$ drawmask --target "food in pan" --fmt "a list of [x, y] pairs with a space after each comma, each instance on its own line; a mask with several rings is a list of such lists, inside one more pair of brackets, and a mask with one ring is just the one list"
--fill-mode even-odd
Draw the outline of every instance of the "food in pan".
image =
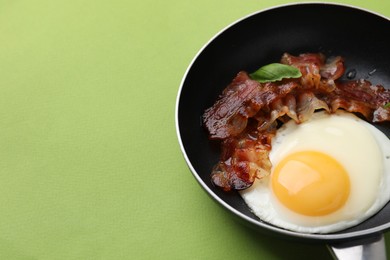
[[382, 208], [390, 200], [390, 160], [385, 156], [390, 156], [390, 141], [383, 133], [373, 126], [352, 114], [341, 111], [337, 111], [333, 114], [322, 112], [315, 113], [310, 119], [303, 123], [297, 124], [293, 121], [289, 121], [280, 128], [273, 139], [270, 154], [270, 160], [273, 166], [271, 175], [255, 181], [250, 188], [240, 191], [241, 195], [254, 214], [263, 220], [274, 225], [299, 232], [316, 233], [327, 233], [337, 231], [356, 225], [371, 216]]
[[220, 140], [222, 150], [220, 160], [212, 171], [211, 176], [213, 183], [226, 191], [238, 190], [253, 212], [262, 219], [275, 225], [300, 232], [323, 233], [337, 231], [356, 224], [373, 215], [390, 200], [390, 141], [383, 133], [356, 115], [375, 123], [390, 121], [390, 91], [379, 85], [372, 85], [369, 81], [361, 79], [345, 81], [340, 79], [345, 72], [344, 61], [342, 57], [327, 58], [322, 54], [305, 53], [298, 56], [284, 54], [280, 63], [268, 65], [251, 74], [240, 72], [227, 87], [213, 106], [206, 110], [203, 116], [204, 125], [208, 131], [210, 139]]

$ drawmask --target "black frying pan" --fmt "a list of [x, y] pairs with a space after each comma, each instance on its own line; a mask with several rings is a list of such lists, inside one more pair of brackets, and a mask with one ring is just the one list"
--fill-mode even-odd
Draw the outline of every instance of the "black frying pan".
[[[369, 249], [378, 245], [385, 245], [376, 242], [390, 226], [390, 203], [376, 215], [357, 226], [333, 234], [306, 234], [285, 230], [260, 221], [249, 209], [237, 193], [226, 193], [214, 187], [210, 181], [210, 172], [220, 156], [219, 144], [209, 142], [206, 131], [201, 127], [201, 116], [206, 108], [211, 106], [221, 92], [240, 70], [252, 72], [262, 65], [278, 61], [285, 51], [295, 55], [306, 52], [321, 52], [328, 56], [339, 55], [345, 57], [347, 70], [356, 70], [356, 78], [367, 78], [374, 84], [381, 84], [388, 88], [390, 87], [390, 19], [376, 14], [349, 6], [315, 3], [317, 4], [296, 4], [281, 6], [256, 13], [240, 20], [224, 30], [216, 36], [199, 52], [185, 74], [178, 96], [176, 111], [176, 125], [180, 144], [186, 160], [194, 176], [209, 195], [240, 220], [263, 233], [310, 242], [323, 242], [342, 247], [349, 243], [369, 245]], [[389, 137], [390, 133], [390, 123], [375, 125]]]

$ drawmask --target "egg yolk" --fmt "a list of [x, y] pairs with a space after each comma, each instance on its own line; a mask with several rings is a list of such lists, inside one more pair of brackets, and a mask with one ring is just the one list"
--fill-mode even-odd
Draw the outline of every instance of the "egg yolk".
[[275, 195], [284, 206], [297, 213], [309, 216], [321, 216], [329, 214], [337, 210], [343, 206], [348, 198], [350, 191], [350, 182], [348, 174], [342, 165], [331, 157], [323, 153], [314, 151], [303, 151], [290, 154], [283, 159], [275, 168], [272, 174], [271, 181], [272, 188]]

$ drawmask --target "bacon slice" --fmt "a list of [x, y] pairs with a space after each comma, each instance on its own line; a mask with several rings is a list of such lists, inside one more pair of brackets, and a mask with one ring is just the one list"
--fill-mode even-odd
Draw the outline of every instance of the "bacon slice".
[[206, 110], [203, 116], [203, 119], [205, 126], [209, 132], [211, 139], [222, 139], [236, 135], [244, 130], [247, 124], [247, 118], [252, 114], [249, 107], [245, 117], [240, 111], [245, 110], [245, 104], [254, 96], [254, 92], [258, 91], [259, 85], [258, 81], [251, 80], [246, 72], [239, 72], [230, 85], [224, 90], [219, 100], [210, 108]]
[[335, 80], [339, 78], [344, 74], [345, 70], [344, 64], [344, 60], [341, 56], [331, 57], [327, 59], [322, 53], [306, 53], [295, 56], [285, 53], [281, 59], [281, 63], [297, 67], [301, 71], [302, 75], [302, 85], [310, 87], [318, 85], [321, 79], [328, 79]]
[[374, 122], [379, 122], [390, 121], [390, 109], [383, 106], [390, 101], [390, 90], [380, 85], [375, 86], [366, 80], [358, 80], [356, 81], [352, 81], [338, 82], [335, 91], [325, 97], [333, 112], [340, 108], [344, 109], [350, 112], [354, 112], [362, 114], [367, 120]]
[[258, 131], [255, 124], [251, 124], [243, 133], [236, 137], [230, 137], [223, 141], [221, 159], [219, 163], [214, 168], [211, 174], [211, 179], [214, 184], [226, 191], [246, 189], [252, 185], [256, 178], [261, 178], [268, 175], [271, 168], [271, 163], [269, 159], [269, 152], [271, 149], [271, 141], [276, 131], [275, 127], [267, 129], [267, 131]]
[[281, 62], [299, 68], [302, 74], [301, 79], [287, 79], [277, 82], [261, 84], [251, 79], [246, 72], [240, 72], [223, 92], [221, 96], [213, 106], [206, 110], [203, 116], [204, 124], [209, 133], [210, 139], [221, 139], [222, 154], [219, 162], [214, 168], [211, 175], [212, 182], [226, 191], [246, 189], [251, 186], [256, 178], [262, 178], [270, 173], [271, 166], [268, 155], [271, 148], [271, 141], [276, 131], [277, 126], [291, 119], [298, 123], [308, 120], [317, 109], [324, 109], [331, 113], [340, 108], [350, 112], [359, 113], [368, 120], [374, 122], [390, 121], [390, 108], [384, 105], [390, 102], [390, 90], [379, 85], [373, 86], [368, 80], [344, 81], [339, 80], [345, 70], [343, 57], [337, 57], [326, 59], [325, 55], [308, 53], [295, 56], [288, 54], [282, 56]]
[[286, 95], [299, 85], [296, 80], [287, 80], [275, 83], [271, 83], [261, 84], [249, 78], [249, 75], [245, 72], [239, 72], [233, 81], [223, 92], [219, 100], [210, 108], [206, 110], [203, 116], [204, 125], [209, 132], [209, 137], [212, 139], [224, 139], [232, 136], [236, 136], [244, 130], [247, 124], [248, 118], [255, 116], [260, 109], [270, 104], [278, 98]]
[[316, 54], [308, 53], [298, 55], [300, 56], [295, 56], [285, 53], [281, 59], [281, 63], [293, 66], [299, 69], [302, 75], [301, 79], [301, 83], [303, 87], [310, 88], [314, 88], [320, 85], [321, 78], [320, 69], [324, 66], [325, 62], [325, 57], [322, 53]]

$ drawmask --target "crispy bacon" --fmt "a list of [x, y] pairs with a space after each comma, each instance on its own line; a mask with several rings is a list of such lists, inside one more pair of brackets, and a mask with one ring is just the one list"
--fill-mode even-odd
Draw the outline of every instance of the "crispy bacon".
[[245, 131], [238, 136], [228, 138], [223, 141], [221, 157], [220, 161], [214, 168], [211, 174], [211, 178], [213, 183], [226, 191], [230, 191], [231, 189], [240, 190], [248, 188], [252, 185], [256, 178], [260, 178], [267, 175], [271, 168], [271, 163], [269, 159], [269, 152], [271, 149], [271, 141], [276, 131], [276, 127], [271, 127], [266, 130], [268, 131], [258, 131], [255, 124], [250, 124]]
[[[230, 85], [224, 90], [219, 100], [210, 108], [206, 110], [203, 116], [203, 120], [211, 138], [216, 139], [222, 139], [236, 135], [243, 131], [247, 124], [247, 118], [257, 112], [258, 108], [254, 105], [252, 106], [246, 106], [246, 104], [254, 95], [254, 93], [259, 91], [260, 84], [257, 81], [251, 80], [246, 72], [239, 72]], [[246, 116], [241, 112], [245, 112]]]
[[285, 53], [281, 59], [281, 63], [293, 66], [299, 69], [302, 75], [301, 79], [301, 83], [303, 87], [310, 88], [314, 88], [320, 85], [321, 78], [320, 69], [324, 66], [325, 62], [325, 57], [322, 53], [316, 54], [309, 53], [303, 54], [298, 55], [300, 56], [295, 56]]
[[390, 102], [390, 90], [379, 85], [373, 86], [368, 80], [346, 81], [339, 80], [345, 71], [343, 58], [335, 57], [328, 59], [322, 54], [315, 54], [310, 53], [297, 56], [287, 54], [282, 55], [281, 63], [297, 67], [303, 75], [300, 79], [285, 79], [281, 81], [261, 84], [251, 79], [246, 72], [240, 72], [228, 86], [214, 105], [205, 111], [203, 118], [204, 124], [209, 133], [210, 139], [218, 139], [222, 141], [222, 154], [219, 162], [214, 168], [211, 175], [212, 182], [226, 191], [234, 189], [239, 190], [249, 188], [256, 178], [261, 178], [269, 174], [271, 167], [268, 155], [271, 148], [271, 140], [275, 134], [277, 125], [286, 122], [291, 119], [298, 123], [308, 120], [316, 110], [323, 109], [331, 113], [340, 108], [350, 112], [359, 113], [368, 120], [374, 122], [390, 121], [390, 108], [384, 105]]
[[295, 80], [286, 80], [279, 82], [261, 84], [249, 78], [249, 75], [245, 72], [239, 72], [232, 82], [223, 92], [219, 100], [210, 108], [206, 110], [203, 116], [203, 119], [205, 126], [209, 132], [209, 137], [212, 139], [224, 139], [232, 136], [236, 136], [244, 130], [247, 124], [248, 118], [254, 117], [258, 112], [261, 109], [268, 106], [277, 99], [286, 95], [299, 86], [298, 82]]
[[326, 97], [327, 101], [333, 112], [340, 108], [344, 109], [350, 112], [354, 112], [362, 114], [367, 120], [374, 122], [379, 122], [390, 121], [390, 108], [385, 109], [384, 105], [390, 101], [390, 90], [380, 85], [374, 86], [367, 80], [359, 80], [353, 81], [338, 82], [336, 90]]

